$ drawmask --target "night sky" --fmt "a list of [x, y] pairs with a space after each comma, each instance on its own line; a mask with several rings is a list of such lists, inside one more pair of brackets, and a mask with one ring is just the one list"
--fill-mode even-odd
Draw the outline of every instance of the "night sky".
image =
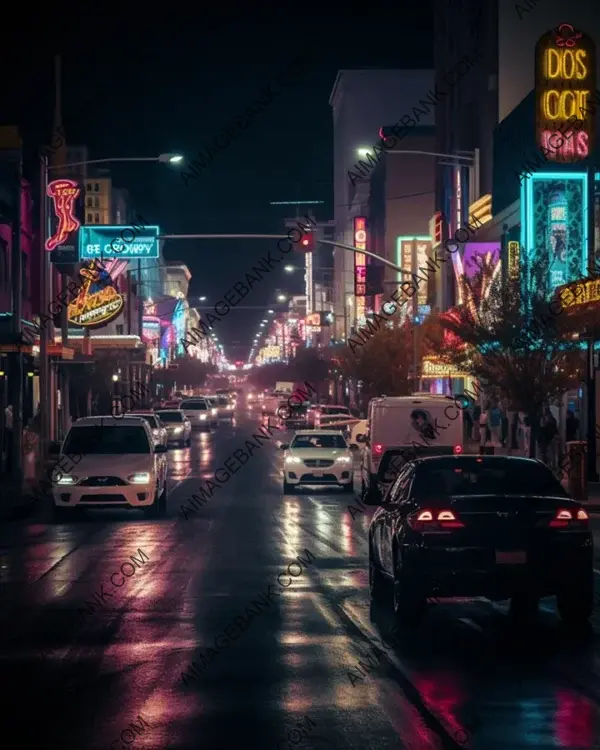
[[[86, 14], [70, 22], [35, 14], [36, 31], [24, 26], [18, 34], [5, 30], [11, 36], [4, 57], [17, 65], [16, 71], [4, 65], [2, 123], [19, 124], [28, 150], [49, 139], [53, 111], [52, 55], [60, 52], [63, 60], [63, 120], [69, 143], [88, 145], [91, 158], [114, 156], [152, 156], [171, 151], [182, 153], [190, 160], [209, 144], [300, 54], [305, 61], [305, 72], [277, 97], [242, 130], [225, 150], [217, 153], [209, 169], [185, 186], [179, 168], [156, 164], [110, 166], [115, 185], [129, 189], [135, 210], [168, 233], [218, 232], [281, 233], [287, 206], [270, 207], [271, 200], [325, 200], [325, 205], [316, 207], [319, 220], [333, 218], [332, 115], [328, 101], [338, 69], [368, 67], [423, 68], [432, 66], [433, 48], [431, 0], [421, 1], [401, 10], [399, 4], [372, 4], [351, 16], [342, 3], [326, 11], [288, 5], [249, 12], [228, 4], [214, 4], [198, 17], [169, 15], [169, 5], [162, 5], [162, 16], [130, 14], [111, 18]], [[185, 261], [193, 275], [190, 295], [206, 295], [214, 304], [270, 248], [269, 240], [240, 241], [183, 240], [166, 242], [165, 259]], [[244, 301], [264, 309], [231, 311], [215, 329], [230, 359], [244, 359], [264, 311], [274, 304], [276, 289], [303, 294], [302, 274], [284, 275], [282, 262]], [[300, 265], [303, 257], [294, 255], [290, 261]]]

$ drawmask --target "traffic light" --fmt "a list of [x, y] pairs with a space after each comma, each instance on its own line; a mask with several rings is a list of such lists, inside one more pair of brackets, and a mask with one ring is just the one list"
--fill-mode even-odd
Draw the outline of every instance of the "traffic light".
[[383, 283], [385, 270], [384, 266], [380, 265], [368, 264], [366, 270], [366, 296], [375, 296], [383, 293], [384, 289]]
[[297, 244], [297, 248], [300, 252], [307, 253], [312, 253], [315, 249], [316, 237], [314, 233], [310, 231], [306, 231], [301, 238]]

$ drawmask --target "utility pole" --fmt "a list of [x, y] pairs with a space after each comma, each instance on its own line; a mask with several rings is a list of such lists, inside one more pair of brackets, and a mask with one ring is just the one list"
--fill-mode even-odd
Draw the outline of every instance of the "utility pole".
[[[418, 352], [417, 331], [418, 309], [418, 293], [416, 289], [412, 299], [412, 315], [413, 337], [413, 391], [418, 393], [420, 380], [418, 372]], [[417, 247], [417, 242], [414, 238], [411, 244], [411, 269], [415, 270], [418, 268]]]
[[[588, 467], [588, 482], [597, 482], [599, 478], [597, 473], [596, 458], [596, 377], [595, 348], [597, 327], [594, 322], [588, 343], [587, 403], [587, 421]], [[596, 265], [595, 230], [595, 164], [591, 164], [587, 170], [587, 209], [588, 255], [588, 271], [590, 275], [594, 274]]]
[[[40, 368], [39, 382], [40, 386], [40, 450], [39, 457], [43, 471], [50, 438], [50, 417], [51, 401], [50, 370], [48, 354], [48, 339], [54, 340], [54, 327], [51, 319], [45, 320], [40, 322], [40, 352], [39, 356]], [[39, 231], [40, 253], [40, 266], [39, 270], [40, 282], [40, 315], [47, 315], [51, 291], [50, 287], [52, 279], [49, 264], [49, 253], [45, 247], [48, 230], [47, 201], [48, 171], [48, 158], [45, 154], [40, 156], [40, 194], [39, 198], [40, 212], [40, 227]]]

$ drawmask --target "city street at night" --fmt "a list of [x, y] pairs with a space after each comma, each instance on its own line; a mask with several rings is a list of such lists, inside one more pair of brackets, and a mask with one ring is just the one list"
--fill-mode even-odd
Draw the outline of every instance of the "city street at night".
[[[428, 617], [418, 630], [395, 628], [390, 612], [370, 613], [366, 530], [372, 512], [338, 490], [282, 494], [282, 452], [276, 449], [277, 431], [198, 512], [183, 518], [179, 508], [256, 430], [258, 418], [241, 410], [236, 423], [208, 433], [194, 433], [191, 447], [169, 451], [169, 498], [166, 518], [148, 521], [139, 511], [89, 511], [80, 519], [60, 525], [51, 521], [49, 506], [33, 516], [4, 525], [0, 536], [3, 631], [2, 656], [4, 727], [20, 747], [106, 748], [290, 747], [369, 748], [594, 748], [600, 731], [600, 620], [594, 615], [588, 635], [571, 638], [556, 616], [552, 599], [543, 600], [538, 623], [526, 629], [512, 625], [505, 606], [483, 600], [431, 603]], [[68, 618], [91, 602], [80, 622]], [[600, 520], [591, 519], [597, 537]]]

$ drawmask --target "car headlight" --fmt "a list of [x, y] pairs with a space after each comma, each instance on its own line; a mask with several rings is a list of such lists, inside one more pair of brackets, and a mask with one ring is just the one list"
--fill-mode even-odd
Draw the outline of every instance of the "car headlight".
[[211, 411], [211, 415], [216, 416], [218, 411], [217, 408], [212, 408]]
[[336, 462], [348, 464], [352, 462], [352, 459], [348, 456], [341, 456], [336, 459]]
[[131, 475], [127, 477], [127, 481], [134, 484], [146, 484], [150, 483], [151, 479], [149, 472], [139, 472]]
[[290, 456], [286, 457], [285, 462], [287, 464], [297, 464], [301, 463], [301, 459], [298, 457], [293, 456]]
[[229, 404], [227, 407], [228, 410], [233, 410], [234, 407], [233, 404]]
[[183, 432], [183, 427], [175, 427], [173, 431], [175, 433], [173, 434], [178, 434], [182, 432]]
[[207, 419], [205, 418], [207, 418], [205, 414], [201, 414], [200, 416], [200, 420], [203, 421]]
[[60, 474], [60, 471], [57, 476], [53, 480], [54, 484], [59, 485], [75, 485], [80, 480], [77, 476], [65, 474]]

